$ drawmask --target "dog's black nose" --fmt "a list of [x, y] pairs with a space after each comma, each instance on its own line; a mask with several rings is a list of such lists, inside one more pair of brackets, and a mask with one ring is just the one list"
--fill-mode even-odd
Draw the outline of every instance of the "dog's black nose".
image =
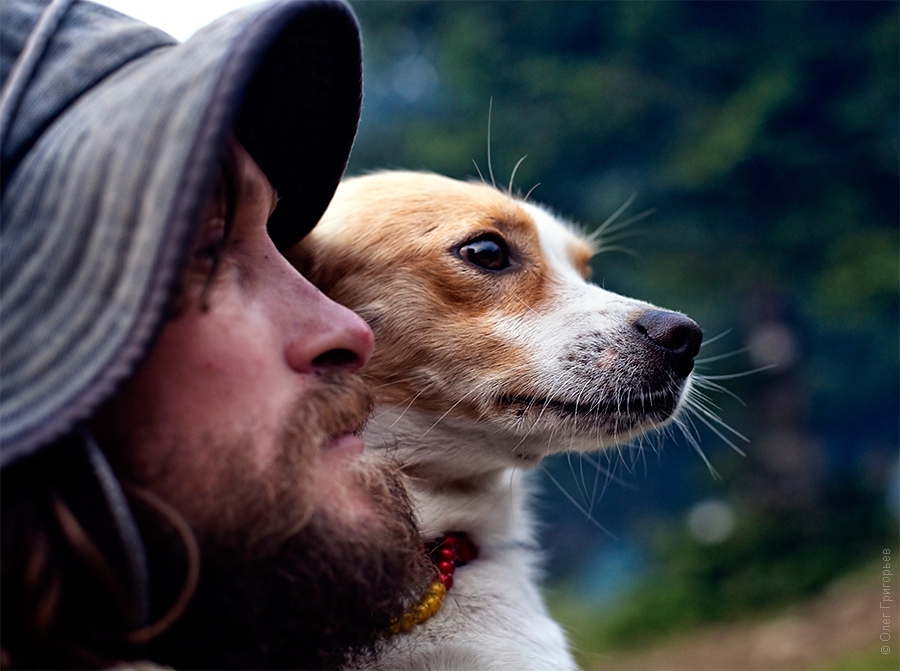
[[694, 321], [681, 314], [660, 310], [650, 310], [640, 315], [634, 323], [634, 327], [656, 345], [664, 350], [675, 373], [682, 378], [688, 377], [694, 366], [694, 358], [698, 353], [702, 339], [702, 331]]

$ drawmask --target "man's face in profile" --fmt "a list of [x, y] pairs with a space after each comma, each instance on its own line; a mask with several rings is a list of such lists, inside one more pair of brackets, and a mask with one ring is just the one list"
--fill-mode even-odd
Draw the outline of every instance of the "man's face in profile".
[[[151, 659], [179, 667], [319, 667], [341, 663], [343, 651], [366, 645], [418, 594], [431, 577], [401, 484], [382, 462], [370, 462], [356, 433], [369, 413], [371, 402], [355, 373], [367, 360], [374, 346], [370, 329], [357, 315], [329, 300], [294, 270], [271, 243], [265, 225], [278, 200], [262, 172], [240, 145], [234, 145], [233, 177], [209, 210], [187, 270], [179, 315], [165, 325], [151, 354], [119, 396], [100, 414], [95, 427], [121, 477], [169, 502], [192, 528], [201, 548], [200, 581], [196, 596], [173, 628], [151, 644]], [[149, 545], [155, 618], [163, 615], [183, 584], [186, 567], [182, 551], [168, 538]], [[159, 590], [172, 599], [160, 604]]]

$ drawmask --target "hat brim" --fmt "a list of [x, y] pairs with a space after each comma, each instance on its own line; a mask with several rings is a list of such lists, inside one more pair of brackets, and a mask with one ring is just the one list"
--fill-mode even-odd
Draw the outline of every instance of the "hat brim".
[[[158, 329], [217, 176], [228, 139], [235, 133], [276, 188], [280, 203], [269, 225], [272, 238], [281, 248], [294, 243], [315, 225], [331, 198], [346, 165], [357, 128], [361, 97], [361, 58], [358, 27], [350, 8], [336, 0], [286, 0], [234, 12], [202, 29], [183, 44], [161, 44], [126, 62], [79, 97], [45, 129], [5, 178], [2, 205], [0, 364], [0, 457], [3, 467], [70, 431], [77, 422], [88, 419], [134, 369]], [[69, 11], [84, 10], [88, 3], [79, 3]], [[109, 9], [97, 15], [109, 21]]]

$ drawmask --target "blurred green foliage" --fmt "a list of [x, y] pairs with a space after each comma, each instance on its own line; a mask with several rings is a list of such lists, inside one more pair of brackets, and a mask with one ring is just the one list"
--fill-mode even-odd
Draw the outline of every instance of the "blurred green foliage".
[[838, 660], [832, 665], [825, 671], [894, 671], [897, 667], [897, 657], [889, 654], [885, 654], [879, 650], [877, 646], [873, 646], [869, 652], [853, 654]]
[[881, 551], [883, 542], [890, 548], [897, 544], [896, 520], [889, 515], [877, 493], [850, 486], [832, 489], [817, 502], [816, 510], [789, 508], [763, 513], [744, 510], [739, 518], [735, 534], [712, 548], [679, 531], [668, 530], [656, 539], [653, 552], [657, 559], [654, 569], [617, 609], [592, 618], [579, 635], [601, 649], [633, 647], [680, 630], [715, 621], [732, 620], [775, 612], [795, 600], [814, 594], [840, 576], [871, 564]]

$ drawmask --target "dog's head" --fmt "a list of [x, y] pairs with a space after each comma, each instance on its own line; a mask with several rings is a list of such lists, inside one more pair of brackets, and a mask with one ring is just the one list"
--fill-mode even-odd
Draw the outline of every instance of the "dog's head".
[[701, 338], [700, 328], [687, 317], [606, 291], [588, 281], [593, 246], [574, 228], [544, 209], [481, 184], [460, 182], [429, 173], [387, 172], [344, 181], [321, 222], [291, 254], [299, 269], [328, 295], [363, 315], [376, 335], [376, 351], [365, 372], [375, 386], [378, 403], [430, 414], [446, 422], [476, 424], [487, 434], [509, 437], [516, 443], [516, 462], [537, 459], [550, 451], [610, 446], [660, 426], [674, 416], [686, 393]]

